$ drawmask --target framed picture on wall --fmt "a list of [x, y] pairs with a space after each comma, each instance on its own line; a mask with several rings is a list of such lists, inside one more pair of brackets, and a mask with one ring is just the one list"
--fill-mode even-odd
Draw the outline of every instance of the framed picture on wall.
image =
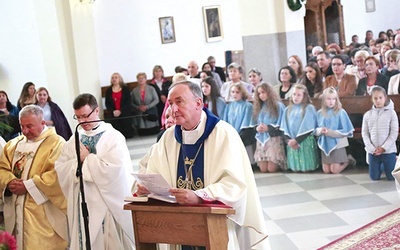
[[160, 17], [159, 20], [160, 32], [162, 44], [171, 43], [175, 42], [176, 41], [175, 34], [173, 17], [171, 16], [167, 17]]
[[203, 13], [205, 29], [206, 41], [208, 42], [219, 41], [223, 39], [223, 31], [222, 26], [221, 15], [220, 6], [206, 6], [208, 7], [203, 7]]
[[375, 0], [365, 0], [366, 12], [375, 12]]

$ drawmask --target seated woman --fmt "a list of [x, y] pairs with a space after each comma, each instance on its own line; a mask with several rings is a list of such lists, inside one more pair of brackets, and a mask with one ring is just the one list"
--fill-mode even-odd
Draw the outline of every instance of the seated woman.
[[7, 125], [11, 127], [12, 131], [5, 128], [0, 129], [0, 136], [2, 136], [5, 141], [7, 141], [11, 139], [16, 137], [20, 131], [19, 118], [18, 116], [19, 112], [18, 108], [11, 103], [6, 92], [2, 90], [0, 90], [0, 123], [2, 122]]
[[[390, 95], [395, 94], [399, 94], [400, 92], [400, 73], [391, 77], [389, 81], [388, 88], [388, 94]], [[398, 56], [396, 62], [399, 67], [400, 65], [400, 56]]]
[[[253, 68], [249, 70], [248, 75], [249, 83], [251, 83], [254, 87], [254, 91], [255, 89], [255, 88], [263, 82], [263, 78], [261, 73], [257, 68]], [[253, 93], [254, 95], [254, 92]]]
[[326, 88], [332, 87], [336, 90], [339, 97], [354, 96], [357, 86], [356, 81], [354, 75], [346, 74], [344, 70], [345, 70], [345, 62], [344, 58], [340, 55], [335, 55], [332, 59], [332, 68], [334, 75], [327, 76], [325, 81], [323, 85], [323, 89], [328, 89]]
[[163, 68], [159, 65], [155, 65], [153, 68], [153, 77], [151, 81], [150, 80], [151, 85], [149, 85], [154, 87], [157, 93], [159, 99], [159, 103], [157, 105], [157, 109], [158, 113], [157, 114], [159, 118], [159, 123], [161, 123], [161, 119], [162, 115], [165, 105], [168, 94], [169, 88], [170, 87], [172, 83], [168, 79], [164, 77], [164, 73]]
[[61, 136], [66, 140], [67, 140], [71, 137], [72, 133], [71, 129], [66, 118], [64, 114], [60, 108], [57, 104], [53, 102], [46, 88], [40, 87], [36, 93], [36, 105], [40, 106], [43, 110], [43, 117], [47, 126], [54, 126], [57, 134]]
[[397, 63], [397, 59], [400, 55], [400, 50], [394, 49], [387, 52], [386, 51], [387, 55], [386, 60], [388, 67], [381, 71], [381, 74], [385, 76], [389, 79], [393, 76], [398, 74], [400, 73], [399, 68]]
[[358, 86], [356, 90], [356, 95], [370, 95], [372, 90], [373, 86], [377, 85], [383, 87], [387, 92], [388, 86], [388, 78], [379, 73], [378, 68], [379, 70], [379, 60], [377, 59], [373, 56], [370, 56], [366, 58], [365, 63], [365, 69], [367, 76], [359, 81]]
[[303, 64], [301, 58], [297, 55], [293, 55], [288, 58], [288, 66], [290, 66], [295, 72], [297, 81], [295, 82], [298, 83], [299, 83], [303, 77]]
[[280, 70], [278, 74], [278, 79], [280, 83], [280, 84], [274, 86], [274, 89], [277, 93], [281, 99], [290, 99], [293, 92], [292, 85], [296, 83], [297, 80], [295, 72], [290, 66], [285, 66], [280, 69]]
[[[132, 115], [131, 97], [129, 89], [125, 84], [122, 77], [119, 73], [113, 73], [111, 77], [111, 83], [110, 87], [106, 90], [105, 97], [105, 103], [106, 107], [111, 113], [109, 118], [127, 117]], [[110, 122], [114, 128], [121, 132], [126, 138], [133, 138], [134, 132], [132, 125], [132, 120], [133, 119], [129, 118], [122, 119], [110, 120]]]
[[318, 98], [322, 93], [323, 89], [323, 85], [321, 72], [319, 67], [317, 63], [313, 62], [310, 62], [306, 65], [305, 70], [305, 77], [303, 77], [300, 83], [301, 84], [306, 86], [308, 92], [310, 97], [313, 98]]
[[211, 65], [207, 62], [202, 65], [202, 71], [204, 71], [211, 72], [212, 76], [217, 84], [217, 85], [219, 89], [221, 88], [223, 83], [219, 74], [213, 71], [212, 72], [212, 68]]
[[[136, 75], [137, 78], [138, 86], [134, 88], [131, 94], [133, 110], [134, 114], [139, 115], [149, 114], [156, 115], [158, 114], [157, 107], [156, 107], [159, 101], [156, 90], [151, 86], [147, 82], [147, 77], [145, 73], [141, 72]], [[159, 125], [158, 121], [151, 121], [143, 117], [138, 117], [133, 119], [133, 125], [139, 129], [138, 133], [142, 135], [149, 134], [155, 134], [159, 132]]]
[[355, 67], [354, 65], [350, 65], [346, 68], [345, 72], [350, 75], [354, 75], [356, 79], [356, 83], [358, 84], [359, 80], [365, 77], [366, 77], [365, 68], [365, 63], [364, 65], [365, 59], [371, 54], [365, 50], [361, 50], [357, 51], [354, 57]]
[[26, 82], [28, 83], [25, 83], [21, 91], [21, 93], [17, 103], [17, 106], [18, 110], [21, 110], [24, 106], [37, 103], [36, 102], [35, 93], [35, 84], [31, 82]]

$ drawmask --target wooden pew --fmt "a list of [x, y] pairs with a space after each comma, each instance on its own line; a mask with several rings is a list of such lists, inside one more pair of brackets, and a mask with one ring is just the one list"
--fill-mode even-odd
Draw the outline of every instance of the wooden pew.
[[[125, 83], [128, 87], [131, 92], [137, 85], [138, 87], [138, 83], [136, 80], [135, 82], [131, 82]], [[102, 86], [101, 89], [101, 93], [102, 99], [106, 97], [105, 96], [107, 89], [111, 86], [109, 85], [105, 86]], [[107, 110], [105, 106], [104, 108], [104, 117], [109, 117], [110, 111]], [[166, 79], [172, 82], [172, 76], [167, 76]], [[152, 80], [148, 80], [147, 83], [150, 83], [151, 81]]]

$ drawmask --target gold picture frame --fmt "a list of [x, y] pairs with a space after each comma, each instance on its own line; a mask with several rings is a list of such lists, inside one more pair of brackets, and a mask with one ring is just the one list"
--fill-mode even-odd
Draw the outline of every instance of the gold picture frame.
[[160, 33], [162, 44], [171, 43], [176, 42], [175, 31], [174, 24], [174, 20], [172, 16], [167, 16], [169, 17], [160, 17], [159, 19]]
[[203, 7], [203, 13], [204, 23], [205, 29], [206, 41], [209, 42], [219, 41], [223, 39], [223, 29], [221, 17], [221, 12], [219, 4], [214, 6], [209, 6]]

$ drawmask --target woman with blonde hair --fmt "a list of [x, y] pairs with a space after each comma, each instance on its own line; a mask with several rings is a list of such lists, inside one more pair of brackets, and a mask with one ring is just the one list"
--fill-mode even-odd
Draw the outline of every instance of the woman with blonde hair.
[[[132, 114], [131, 97], [129, 89], [124, 82], [122, 76], [118, 73], [113, 73], [110, 80], [111, 84], [109, 88], [106, 90], [105, 99], [105, 103], [107, 110], [111, 112], [106, 118], [115, 118], [131, 116]], [[122, 119], [110, 120], [110, 122], [114, 128], [121, 132], [126, 138], [132, 138], [134, 135], [134, 131], [132, 125], [132, 119], [126, 118]]]
[[55, 103], [52, 100], [47, 89], [41, 86], [36, 92], [36, 104], [42, 108], [43, 112], [43, 118], [47, 126], [51, 126], [55, 127], [56, 133], [61, 136], [66, 140], [69, 140], [72, 134], [72, 132], [67, 120], [63, 112], [59, 106]]
[[[131, 93], [133, 110], [134, 114], [139, 115], [146, 115], [144, 114], [157, 115], [158, 113], [156, 105], [160, 102], [155, 88], [147, 84], [147, 75], [143, 72], [139, 72], [136, 77], [137, 77], [138, 86], [133, 89]], [[151, 121], [143, 117], [136, 117], [133, 121], [135, 127], [139, 129], [139, 134], [155, 134], [159, 132], [159, 126], [158, 121]]]
[[303, 77], [303, 64], [301, 58], [297, 55], [293, 55], [288, 58], [288, 66], [290, 66], [295, 72], [297, 81], [295, 82], [298, 83], [300, 82], [302, 77]]

